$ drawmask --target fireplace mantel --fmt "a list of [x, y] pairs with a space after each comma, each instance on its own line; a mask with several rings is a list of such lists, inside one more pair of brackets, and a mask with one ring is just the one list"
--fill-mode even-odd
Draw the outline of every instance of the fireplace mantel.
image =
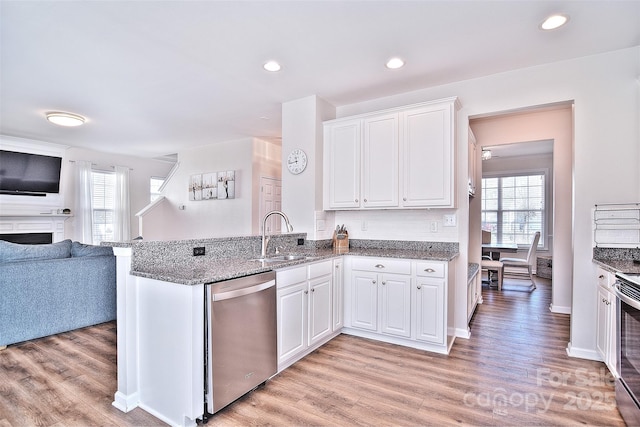
[[73, 215], [66, 214], [19, 214], [15, 213], [7, 214], [0, 214], [0, 233], [4, 234], [35, 233], [52, 233], [52, 242], [58, 242], [64, 240], [64, 222]]

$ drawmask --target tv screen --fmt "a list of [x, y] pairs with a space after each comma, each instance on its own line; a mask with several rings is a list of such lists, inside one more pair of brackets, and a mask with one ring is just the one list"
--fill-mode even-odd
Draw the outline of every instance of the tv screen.
[[47, 193], [59, 193], [60, 173], [61, 169], [62, 159], [58, 157], [2, 150], [0, 150], [0, 194], [33, 195], [44, 195]]

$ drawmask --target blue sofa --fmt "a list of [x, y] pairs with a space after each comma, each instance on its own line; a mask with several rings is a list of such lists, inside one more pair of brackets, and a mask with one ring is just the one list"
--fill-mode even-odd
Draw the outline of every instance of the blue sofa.
[[23, 245], [0, 241], [0, 347], [15, 343], [68, 331], [109, 321], [116, 320], [116, 260], [111, 247], [86, 245], [68, 240], [44, 245]]

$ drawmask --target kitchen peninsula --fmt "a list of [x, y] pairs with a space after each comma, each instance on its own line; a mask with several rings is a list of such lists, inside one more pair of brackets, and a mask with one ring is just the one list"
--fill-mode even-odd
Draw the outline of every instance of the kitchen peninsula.
[[[142, 241], [124, 244], [112, 243], [117, 257], [118, 305], [118, 387], [113, 405], [126, 413], [137, 406], [173, 425], [194, 425], [203, 412], [206, 293], [209, 284], [268, 271], [276, 270], [278, 325], [278, 372], [342, 332], [446, 354], [454, 341], [453, 327], [455, 259], [458, 255], [458, 243], [352, 240], [349, 252], [340, 255], [332, 250], [330, 241], [307, 242], [305, 233], [272, 236], [270, 248], [278, 248], [282, 254], [296, 254], [295, 259], [283, 259], [267, 262], [258, 260], [261, 242], [258, 236], [160, 242]], [[204, 248], [204, 256], [194, 256], [194, 248]]]

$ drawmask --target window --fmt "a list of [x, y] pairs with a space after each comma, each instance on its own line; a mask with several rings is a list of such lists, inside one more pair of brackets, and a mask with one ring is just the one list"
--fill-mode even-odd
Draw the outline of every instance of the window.
[[152, 202], [156, 199], [161, 195], [160, 188], [163, 184], [165, 180], [165, 178], [155, 177], [151, 177], [150, 180], [150, 202]]
[[513, 175], [482, 178], [482, 228], [491, 232], [492, 242], [511, 243], [530, 246], [533, 233], [541, 231], [540, 246], [544, 247], [544, 230], [546, 222], [545, 199], [545, 179], [546, 175], [543, 171], [521, 175]]
[[114, 241], [114, 220], [115, 198], [115, 173], [111, 172], [96, 171], [92, 171], [92, 187], [93, 191], [92, 200], [93, 224], [93, 243], [98, 244], [103, 241]]

